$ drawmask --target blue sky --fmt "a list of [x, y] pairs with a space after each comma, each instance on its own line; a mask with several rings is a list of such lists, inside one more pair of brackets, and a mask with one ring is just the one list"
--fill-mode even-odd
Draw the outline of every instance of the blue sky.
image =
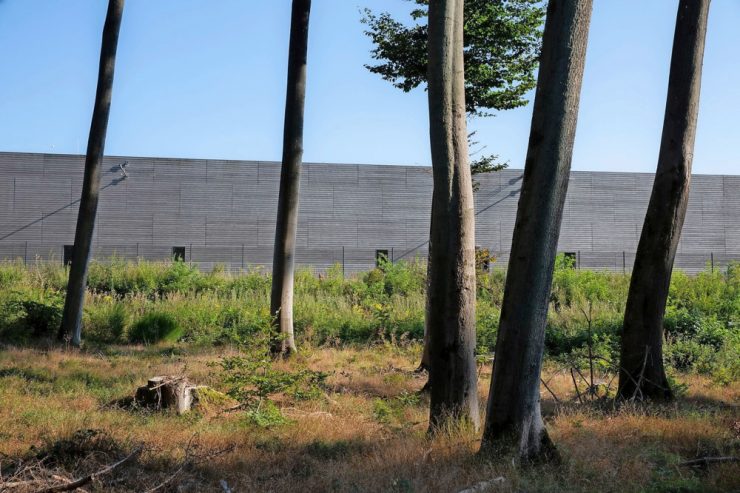
[[[106, 154], [268, 160], [280, 159], [290, 5], [289, 0], [127, 0], [122, 27]], [[403, 93], [365, 69], [371, 47], [359, 21], [363, 6], [404, 15], [411, 5], [403, 0], [313, 0], [310, 36], [304, 160], [347, 163], [430, 164], [425, 91]], [[107, 2], [103, 0], [0, 0], [0, 151], [84, 153], [96, 83], [100, 38]], [[658, 153], [677, 0], [595, 0], [573, 164], [577, 170], [654, 171]], [[694, 167], [694, 173], [740, 174], [737, 115], [740, 111], [740, 0], [713, 0], [710, 16]], [[478, 131], [477, 139], [513, 167], [523, 167], [532, 105], [470, 122], [470, 129]]]

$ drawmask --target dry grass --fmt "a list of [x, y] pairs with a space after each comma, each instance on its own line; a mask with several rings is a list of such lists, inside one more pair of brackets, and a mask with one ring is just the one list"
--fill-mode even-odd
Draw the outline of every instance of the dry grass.
[[[0, 457], [6, 472], [10, 459], [29, 456], [30, 446], [42, 449], [83, 429], [101, 429], [126, 451], [141, 442], [147, 449], [138, 462], [88, 487], [88, 491], [140, 491], [161, 482], [177, 469], [194, 434], [199, 453], [235, 447], [233, 451], [185, 468], [168, 487], [172, 491], [222, 491], [218, 480], [225, 479], [234, 491], [343, 491], [454, 492], [483, 480], [504, 476], [506, 482], [490, 491], [740, 491], [740, 467], [736, 464], [713, 465], [706, 471], [677, 466], [683, 460], [710, 455], [738, 455], [740, 451], [739, 383], [724, 387], [697, 376], [681, 376], [689, 391], [674, 404], [615, 408], [602, 403], [574, 404], [570, 375], [546, 368], [546, 380], [564, 404], [557, 405], [543, 388], [543, 404], [549, 431], [564, 456], [563, 464], [515, 468], [506, 457], [482, 458], [476, 454], [480, 436], [466, 431], [450, 432], [431, 441], [426, 435], [427, 402], [416, 394], [425, 380], [414, 372], [419, 350], [382, 346], [373, 348], [313, 349], [300, 356], [310, 368], [330, 372], [327, 392], [319, 399], [307, 401], [278, 400], [290, 424], [264, 429], [248, 423], [240, 413], [180, 416], [129, 411], [106, 405], [129, 394], [152, 375], [185, 373], [195, 382], [222, 387], [218, 368], [207, 365], [222, 356], [214, 350], [121, 347], [103, 354], [8, 348], [0, 352]], [[79, 462], [66, 466], [68, 478], [80, 475], [112, 460], [111, 455], [102, 455], [92, 463]], [[486, 401], [489, 373], [483, 369], [480, 383], [481, 403]]]

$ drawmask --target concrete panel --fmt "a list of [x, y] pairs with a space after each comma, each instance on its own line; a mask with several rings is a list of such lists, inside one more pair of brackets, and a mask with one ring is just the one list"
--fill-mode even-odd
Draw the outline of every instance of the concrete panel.
[[360, 216], [368, 216], [381, 217], [383, 210], [383, 197], [381, 187], [355, 187], [343, 185], [335, 185], [333, 194], [334, 216], [344, 218], [350, 218]]
[[202, 182], [200, 183], [183, 183], [180, 189], [180, 213], [190, 215], [221, 215], [226, 216], [230, 215], [233, 209], [233, 184], [226, 182]]
[[357, 185], [359, 177], [359, 166], [351, 164], [328, 164], [308, 163], [302, 169], [308, 177], [310, 184], [325, 184], [329, 185], [334, 184]]
[[154, 179], [157, 181], [165, 181], [182, 182], [186, 181], [193, 182], [205, 182], [207, 179], [207, 160], [162, 159], [158, 158], [154, 160]]
[[254, 161], [235, 161], [213, 160], [207, 160], [207, 181], [227, 182], [231, 183], [236, 182], [250, 182], [257, 181], [258, 177], [258, 162]]
[[[208, 269], [220, 263], [237, 270], [250, 265], [270, 266], [281, 164], [272, 162], [174, 159], [110, 156], [104, 158], [101, 196], [96, 233], [101, 248], [118, 247], [128, 252], [139, 243], [139, 257], [153, 260], [170, 258], [172, 246], [194, 247], [195, 264]], [[429, 167], [376, 166], [317, 163], [303, 165], [297, 240], [301, 262], [323, 270], [333, 263], [344, 248], [346, 272], [373, 267], [375, 248], [393, 249], [396, 256], [426, 256], [433, 175]], [[0, 153], [0, 256], [16, 256], [21, 245], [26, 256], [61, 259], [61, 247], [72, 240], [82, 183], [84, 156], [18, 153]], [[559, 249], [579, 252], [583, 268], [630, 269], [642, 226], [653, 181], [653, 174], [572, 172], [565, 208]], [[694, 175], [686, 218], [676, 264], [692, 272], [703, 268], [711, 252], [720, 264], [740, 255], [740, 177], [734, 176]], [[476, 243], [502, 254], [495, 268], [506, 268], [522, 178], [522, 170], [506, 170], [476, 177], [481, 187], [475, 195]], [[128, 161], [125, 178], [119, 165]]]

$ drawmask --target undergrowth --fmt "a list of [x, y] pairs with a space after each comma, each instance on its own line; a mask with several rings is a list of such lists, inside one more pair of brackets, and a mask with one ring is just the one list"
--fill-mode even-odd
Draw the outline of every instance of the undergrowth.
[[[186, 263], [128, 262], [115, 258], [106, 263], [93, 262], [90, 267], [89, 286], [84, 315], [83, 337], [88, 345], [173, 342], [202, 346], [238, 346], [261, 330], [269, 316], [270, 275], [255, 269], [233, 274], [219, 267], [204, 273]], [[339, 265], [319, 274], [310, 269], [298, 269], [295, 281], [295, 327], [298, 344], [313, 346], [418, 341], [423, 338], [425, 263], [387, 262], [372, 271], [345, 277]], [[691, 276], [679, 271], [674, 273], [665, 318], [665, 353], [667, 366], [674, 371], [703, 373], [724, 384], [740, 377], [740, 265], [734, 263], [725, 269], [708, 270]], [[590, 350], [596, 364], [606, 367], [617, 359], [623, 312], [629, 285], [629, 275], [575, 269], [568, 259], [559, 255], [555, 271], [545, 342], [547, 358], [582, 365]], [[60, 322], [67, 271], [61, 266], [42, 263], [26, 266], [17, 262], [0, 263], [0, 343], [22, 345], [53, 336]], [[477, 349], [480, 356], [492, 353], [496, 340], [505, 276], [501, 268], [478, 272]]]

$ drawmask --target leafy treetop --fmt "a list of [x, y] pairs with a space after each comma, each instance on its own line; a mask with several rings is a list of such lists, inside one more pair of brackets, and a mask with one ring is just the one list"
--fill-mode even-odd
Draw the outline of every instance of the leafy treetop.
[[[464, 44], [466, 95], [466, 108], [469, 115], [490, 116], [489, 110], [499, 111], [521, 107], [529, 102], [523, 96], [537, 85], [534, 73], [538, 61], [545, 10], [541, 0], [466, 0], [464, 9]], [[395, 19], [387, 12], [377, 14], [365, 8], [362, 22], [368, 26], [366, 33], [375, 45], [371, 55], [379, 64], [365, 66], [373, 73], [378, 74], [406, 92], [427, 83], [427, 26], [428, 0], [407, 0], [415, 3], [417, 7], [410, 12], [414, 24], [409, 26]]]

